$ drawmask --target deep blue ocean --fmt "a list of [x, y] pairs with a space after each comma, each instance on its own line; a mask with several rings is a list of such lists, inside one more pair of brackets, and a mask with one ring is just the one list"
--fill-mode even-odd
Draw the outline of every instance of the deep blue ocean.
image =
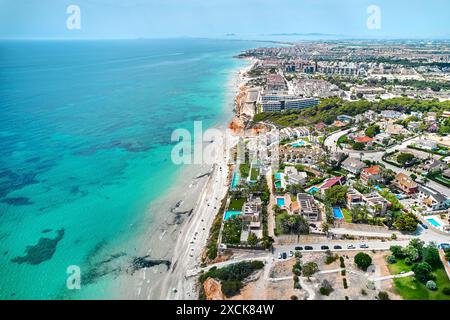
[[[177, 128], [192, 129], [194, 120], [202, 120], [205, 128], [229, 119], [231, 111], [225, 108], [226, 87], [231, 75], [248, 62], [232, 58], [239, 52], [258, 45], [250, 42], [198, 39], [172, 39], [168, 40], [67, 41], [0, 41], [0, 208], [0, 299], [105, 298], [109, 297], [107, 288], [114, 277], [102, 277], [92, 269], [101, 257], [96, 254], [103, 248], [112, 248], [117, 243], [128, 242], [131, 249], [135, 245], [131, 225], [140, 225], [151, 201], [169, 189], [181, 167], [172, 164], [170, 157], [172, 131]], [[71, 296], [66, 289], [67, 269], [68, 265], [77, 265], [83, 270], [90, 268], [92, 275], [87, 289]]]

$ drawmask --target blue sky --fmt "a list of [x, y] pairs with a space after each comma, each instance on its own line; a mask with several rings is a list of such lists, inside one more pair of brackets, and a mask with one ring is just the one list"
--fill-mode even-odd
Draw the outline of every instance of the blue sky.
[[[71, 39], [90, 38], [135, 38], [140, 37], [157, 38], [187, 36], [198, 37], [218, 37], [230, 32], [245, 37], [256, 35], [276, 33], [321, 33], [347, 35], [356, 37], [411, 38], [450, 37], [450, 0], [250, 0], [0, 0], [0, 38], [66, 38]], [[65, 9], [73, 3], [81, 8], [81, 30], [67, 30], [66, 25], [67, 14]], [[381, 30], [372, 30], [367, 28], [366, 23], [368, 17], [366, 10], [369, 5], [378, 5], [381, 10]]]

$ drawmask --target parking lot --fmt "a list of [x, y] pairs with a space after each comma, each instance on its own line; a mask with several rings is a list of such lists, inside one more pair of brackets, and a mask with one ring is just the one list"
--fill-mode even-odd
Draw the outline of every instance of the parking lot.
[[274, 247], [274, 254], [275, 258], [287, 259], [293, 257], [295, 251], [306, 252], [324, 252], [328, 250], [335, 252], [357, 251], [380, 250], [389, 250], [390, 246], [395, 245], [406, 246], [408, 243], [408, 241], [329, 241], [331, 242], [313, 243], [301, 243], [289, 245], [281, 245]]

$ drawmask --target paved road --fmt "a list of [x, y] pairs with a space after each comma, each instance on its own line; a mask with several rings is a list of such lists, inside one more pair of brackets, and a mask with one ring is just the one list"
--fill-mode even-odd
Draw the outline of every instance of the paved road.
[[[408, 240], [396, 241], [392, 241], [394, 240], [384, 242], [380, 240], [372, 241], [361, 241], [339, 240], [334, 240], [326, 241], [325, 238], [323, 242], [317, 243], [303, 243], [288, 245], [279, 245], [275, 247], [274, 254], [277, 258], [279, 253], [289, 253], [289, 251], [295, 251], [295, 246], [303, 246], [301, 247], [309, 246], [313, 247], [313, 250], [303, 250], [303, 252], [324, 252], [328, 249], [321, 249], [321, 246], [325, 245], [328, 246], [330, 251], [338, 252], [347, 251], [359, 251], [382, 250], [389, 250], [390, 246], [395, 245], [399, 245], [404, 246], [408, 245], [409, 241]], [[366, 244], [370, 247], [366, 248], [360, 248], [360, 244]], [[348, 249], [347, 246], [351, 244], [355, 246], [355, 249]], [[336, 245], [340, 245], [343, 249], [336, 249], [332, 248]]]
[[388, 280], [396, 278], [409, 277], [414, 275], [414, 273], [415, 272], [411, 271], [402, 274], [402, 273], [394, 275], [385, 276], [379, 277], [369, 277], [368, 280], [373, 281], [381, 281]]

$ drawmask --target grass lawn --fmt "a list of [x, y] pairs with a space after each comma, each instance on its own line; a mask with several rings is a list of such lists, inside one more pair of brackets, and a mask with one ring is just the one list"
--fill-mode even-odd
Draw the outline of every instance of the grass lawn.
[[250, 180], [253, 181], [257, 181], [258, 179], [260, 170], [255, 168], [253, 168], [251, 169], [251, 173]]
[[[425, 284], [421, 283], [412, 276], [408, 277], [394, 279], [394, 283], [397, 291], [405, 300], [450, 300], [450, 296], [443, 294], [442, 290], [446, 287], [450, 287], [450, 281], [442, 265], [441, 267], [432, 272], [436, 278], [435, 282], [436, 282], [438, 288], [436, 291], [432, 291], [426, 288]], [[387, 264], [391, 274], [397, 274], [403, 271], [407, 272], [411, 270], [411, 266], [406, 265], [403, 260], [399, 260], [394, 264]]]
[[283, 230], [281, 226], [281, 221], [286, 217], [290, 215], [285, 211], [286, 212], [276, 215], [275, 220], [276, 224], [275, 225], [275, 235], [281, 235], [283, 232]]
[[349, 209], [343, 208], [341, 208], [343, 214], [346, 222], [348, 223], [352, 223], [352, 219], [351, 214], [348, 210]]
[[246, 163], [242, 163], [244, 164], [240, 164], [240, 173], [243, 178], [247, 178], [249, 176], [250, 166]]
[[245, 202], [245, 199], [231, 199], [230, 204], [228, 210], [229, 211], [241, 211], [243, 206]]

